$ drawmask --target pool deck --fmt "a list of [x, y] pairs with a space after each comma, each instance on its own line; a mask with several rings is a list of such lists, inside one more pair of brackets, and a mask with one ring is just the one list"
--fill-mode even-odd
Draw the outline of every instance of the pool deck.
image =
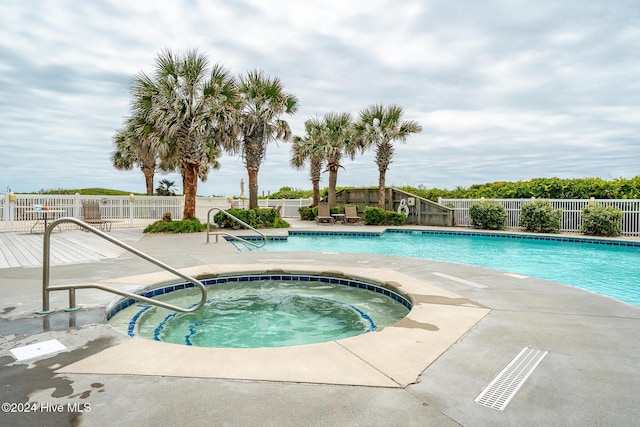
[[[640, 308], [589, 292], [545, 280], [459, 264], [400, 257], [344, 253], [238, 252], [227, 242], [205, 244], [205, 234], [177, 235], [142, 235], [141, 230], [114, 230], [111, 235], [188, 274], [220, 274], [231, 271], [330, 271], [393, 283], [413, 298], [415, 305], [407, 320], [378, 332], [335, 342], [279, 349], [202, 349], [126, 337], [106, 324], [104, 308], [121, 297], [91, 289], [76, 291], [80, 311], [67, 313], [67, 292], [51, 293], [51, 307], [58, 311], [45, 317], [34, 314], [42, 305], [42, 269], [37, 265], [38, 249], [31, 236], [11, 235], [13, 247], [23, 245], [22, 266], [0, 267], [0, 396], [3, 403], [37, 403], [36, 411], [17, 413], [0, 412], [0, 425], [25, 426], [50, 425], [112, 426], [182, 425], [267, 426], [495, 426], [499, 425], [634, 426], [640, 417]], [[170, 280], [165, 271], [127, 252], [101, 247], [100, 239], [77, 230], [53, 234], [51, 284], [102, 282], [129, 291], [148, 284]], [[502, 411], [479, 405], [473, 399], [526, 347], [548, 352]], [[25, 360], [16, 360], [10, 350], [55, 339], [67, 348], [61, 352]], [[351, 226], [316, 226], [307, 222], [291, 221], [295, 229], [348, 230], [372, 230], [378, 228]]]

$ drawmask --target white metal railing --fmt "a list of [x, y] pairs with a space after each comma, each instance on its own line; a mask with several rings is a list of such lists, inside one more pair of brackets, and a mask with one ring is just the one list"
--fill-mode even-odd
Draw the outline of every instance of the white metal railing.
[[[49, 221], [61, 217], [71, 217], [82, 219], [82, 203], [86, 201], [99, 202], [101, 218], [110, 222], [113, 228], [129, 228], [144, 227], [162, 218], [167, 211], [173, 219], [182, 219], [185, 199], [181, 196], [117, 196], [63, 195], [15, 194], [8, 193], [0, 196], [0, 232], [28, 232], [32, 229], [42, 232], [44, 230], [42, 218], [45, 213], [35, 211], [34, 206], [39, 205], [47, 207], [54, 212], [47, 213]], [[247, 199], [235, 199], [223, 197], [197, 197], [196, 202], [196, 217], [202, 222], [206, 221], [208, 211], [212, 208], [227, 209], [231, 207], [248, 208], [249, 203]], [[259, 207], [280, 207], [280, 215], [285, 218], [299, 217], [298, 208], [310, 205], [309, 199], [259, 199]], [[63, 223], [61, 228], [74, 228], [75, 224]]]
[[[266, 235], [235, 216], [220, 208], [215, 207], [210, 209], [207, 213], [206, 228], [206, 243], [210, 243], [209, 242], [210, 233], [216, 235], [216, 243], [218, 243], [218, 235], [224, 235], [229, 237], [232, 239], [238, 240], [248, 245], [256, 247], [261, 247], [265, 245], [267, 240]], [[218, 231], [211, 233], [210, 230], [211, 220], [210, 216], [214, 209], [218, 211], [247, 228], [251, 230], [260, 235], [262, 240], [261, 244], [257, 244], [243, 238], [239, 236], [236, 236], [226, 232]]]
[[[616, 207], [623, 211], [622, 228], [622, 235], [640, 236], [640, 200], [634, 199], [544, 199], [550, 201], [554, 209], [562, 209], [561, 231], [570, 232], [579, 232], [582, 224], [581, 217], [581, 210], [590, 203]], [[481, 199], [449, 199], [439, 198], [438, 203], [452, 207], [454, 210], [455, 226], [471, 226], [471, 220], [469, 214], [469, 206]], [[506, 227], [511, 228], [520, 228], [519, 221], [520, 210], [523, 203], [532, 201], [532, 199], [491, 199], [504, 205], [508, 214]]]
[[[63, 217], [55, 220], [45, 229], [43, 241], [43, 275], [42, 285], [43, 309], [36, 312], [40, 314], [49, 314], [55, 311], [50, 308], [50, 293], [54, 291], [65, 290], [69, 291], [69, 307], [64, 311], [75, 311], [81, 308], [76, 305], [76, 289], [95, 288], [129, 298], [145, 302], [152, 305], [169, 309], [174, 311], [187, 313], [197, 311], [206, 303], [207, 293], [205, 286], [198, 280], [181, 272], [174, 268], [140, 251], [76, 218], [70, 217]], [[201, 292], [200, 302], [189, 308], [180, 307], [164, 302], [97, 283], [73, 284], [50, 286], [50, 244], [51, 234], [54, 229], [64, 223], [72, 223], [132, 253], [145, 260], [154, 264], [195, 285]]]

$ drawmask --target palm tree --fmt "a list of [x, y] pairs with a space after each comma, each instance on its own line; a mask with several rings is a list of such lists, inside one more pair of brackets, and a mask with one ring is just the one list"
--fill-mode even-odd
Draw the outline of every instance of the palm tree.
[[111, 158], [113, 164], [116, 169], [123, 170], [131, 170], [135, 166], [139, 166], [144, 175], [147, 195], [153, 195], [153, 181], [156, 168], [157, 158], [157, 154], [148, 137], [150, 126], [138, 117], [127, 118], [124, 126], [117, 131], [113, 139], [115, 149], [112, 153]]
[[312, 118], [305, 122], [306, 135], [304, 137], [294, 136], [291, 154], [290, 165], [295, 168], [303, 169], [308, 160], [310, 173], [310, 178], [313, 188], [313, 201], [312, 206], [317, 206], [320, 200], [320, 187], [319, 187], [324, 159], [322, 153], [319, 149], [324, 125], [318, 118]]
[[329, 180], [328, 203], [330, 207], [336, 205], [336, 190], [338, 170], [342, 167], [341, 163], [343, 154], [353, 159], [357, 150], [356, 142], [353, 138], [353, 126], [351, 114], [343, 112], [341, 113], [332, 112], [325, 114], [323, 122], [323, 128], [320, 133], [319, 140], [320, 145], [319, 149], [327, 163], [326, 171], [329, 170]]
[[157, 194], [160, 196], [174, 196], [176, 193], [175, 186], [175, 182], [167, 179], [162, 179], [159, 184], [159, 185], [156, 189]]
[[288, 122], [279, 118], [283, 114], [293, 114], [297, 111], [298, 101], [294, 95], [285, 92], [282, 84], [279, 78], [266, 76], [262, 71], [254, 70], [238, 78], [238, 89], [241, 100], [238, 122], [239, 140], [231, 141], [225, 145], [226, 149], [233, 153], [241, 153], [244, 160], [248, 175], [249, 201], [249, 209], [258, 208], [258, 172], [266, 153], [266, 149], [269, 142], [280, 139], [287, 141], [291, 136], [291, 132]]
[[373, 147], [376, 155], [375, 161], [378, 167], [379, 174], [378, 207], [385, 209], [385, 178], [394, 153], [394, 142], [399, 141], [404, 143], [409, 135], [413, 133], [418, 133], [422, 131], [422, 126], [414, 121], [402, 120], [403, 110], [401, 106], [393, 105], [387, 107], [375, 104], [365, 109], [360, 112], [360, 117], [355, 127], [356, 137], [363, 150]]
[[134, 99], [141, 99], [147, 102], [133, 102], [133, 114], [142, 116], [153, 125], [154, 145], [165, 165], [179, 169], [182, 175], [185, 201], [183, 216], [186, 219], [195, 217], [195, 208], [198, 180], [205, 178], [210, 166], [216, 167], [219, 154], [218, 145], [226, 144], [234, 138], [234, 114], [237, 108], [237, 94], [233, 77], [221, 65], [215, 65], [209, 70], [207, 58], [196, 51], [189, 51], [184, 56], [177, 55], [168, 50], [164, 50], [157, 57], [153, 78], [141, 72], [134, 81], [133, 90]]

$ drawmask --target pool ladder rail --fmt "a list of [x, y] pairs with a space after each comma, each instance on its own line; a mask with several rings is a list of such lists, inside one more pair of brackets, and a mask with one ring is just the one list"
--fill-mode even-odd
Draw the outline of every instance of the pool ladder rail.
[[[207, 293], [205, 286], [198, 280], [182, 273], [170, 266], [134, 248], [79, 219], [72, 217], [62, 217], [51, 222], [45, 230], [43, 241], [43, 278], [42, 282], [43, 300], [43, 309], [35, 313], [40, 314], [51, 314], [54, 310], [50, 309], [50, 301], [49, 294], [54, 291], [69, 290], [69, 307], [64, 311], [75, 311], [81, 309], [76, 304], [75, 289], [93, 288], [112, 293], [178, 312], [195, 312], [206, 303]], [[62, 223], [74, 223], [87, 231], [91, 232], [104, 239], [109, 241], [122, 248], [188, 281], [198, 287], [201, 292], [201, 298], [198, 304], [190, 308], [184, 308], [121, 290], [97, 283], [60, 285], [50, 286], [50, 240], [53, 229]]]
[[[245, 244], [256, 247], [263, 247], [266, 243], [268, 237], [264, 234], [235, 216], [224, 210], [217, 207], [215, 207], [208, 210], [207, 215], [207, 238], [206, 243], [209, 243], [209, 238], [210, 234], [216, 235], [216, 243], [218, 243], [218, 236], [223, 235], [240, 241]], [[210, 232], [210, 215], [213, 210], [217, 210], [232, 219], [249, 229], [252, 230], [261, 236], [261, 243], [255, 243], [245, 239], [239, 236], [234, 235], [227, 232], [221, 231]]]

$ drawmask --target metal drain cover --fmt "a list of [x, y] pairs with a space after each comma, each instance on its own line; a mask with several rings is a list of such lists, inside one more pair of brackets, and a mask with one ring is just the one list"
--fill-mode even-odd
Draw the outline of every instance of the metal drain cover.
[[525, 347], [493, 380], [489, 385], [485, 387], [475, 400], [478, 404], [501, 411], [504, 410], [507, 405], [548, 352], [531, 348]]

